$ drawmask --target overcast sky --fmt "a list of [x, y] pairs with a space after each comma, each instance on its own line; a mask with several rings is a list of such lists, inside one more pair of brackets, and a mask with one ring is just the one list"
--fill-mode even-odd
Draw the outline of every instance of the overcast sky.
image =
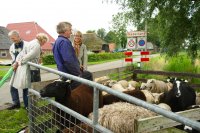
[[106, 0], [48, 0], [50, 1], [44, 0], [5, 0], [1, 2], [0, 15], [0, 26], [5, 26], [10, 23], [15, 23], [35, 21], [55, 38], [58, 36], [55, 29], [58, 22], [63, 21], [68, 21], [72, 23], [74, 29], [81, 30], [84, 34], [88, 30], [96, 30], [102, 28], [106, 29], [108, 31], [111, 25], [110, 23], [112, 19], [112, 15], [117, 13], [119, 10], [119, 6], [115, 4], [107, 3], [106, 4]]

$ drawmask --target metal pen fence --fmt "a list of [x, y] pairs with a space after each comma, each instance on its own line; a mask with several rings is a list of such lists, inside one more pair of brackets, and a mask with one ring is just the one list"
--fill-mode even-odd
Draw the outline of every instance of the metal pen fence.
[[[29, 89], [30, 94], [29, 99], [29, 110], [30, 128], [30, 132], [33, 133], [54, 132], [58, 132], [58, 130], [63, 129], [65, 129], [60, 132], [102, 132], [106, 133], [111, 131], [105, 128], [98, 124], [98, 116], [99, 90], [108, 92], [109, 93], [122, 99], [126, 100], [126, 101], [143, 107], [166, 117], [183, 124], [191, 127], [199, 131], [200, 131], [200, 123], [196, 121], [192, 120], [189, 119], [172, 112], [167, 111], [154, 105], [141, 100], [123, 93], [110, 89], [110, 88], [97, 83], [68, 74], [49, 68], [29, 62], [27, 63], [30, 65], [39, 68], [52, 73], [57, 74], [61, 76], [67, 77], [68, 79], [75, 80], [84, 84], [94, 87], [93, 108], [93, 116], [94, 116], [92, 121], [89, 119], [60, 104], [56, 102], [52, 99], [47, 98], [45, 99], [40, 97], [39, 93], [35, 90]], [[67, 122], [68, 126], [66, 124]]]

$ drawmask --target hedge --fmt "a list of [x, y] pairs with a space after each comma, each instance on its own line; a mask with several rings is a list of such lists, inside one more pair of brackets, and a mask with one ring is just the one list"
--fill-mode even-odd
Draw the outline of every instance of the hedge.
[[[125, 57], [123, 52], [119, 52], [117, 53], [105, 53], [89, 54], [88, 57], [88, 62], [94, 62], [103, 61], [115, 59], [120, 59]], [[42, 57], [42, 61], [44, 65], [48, 65], [55, 64], [55, 62], [54, 58], [52, 54], [48, 54], [50, 55], [45, 55]]]

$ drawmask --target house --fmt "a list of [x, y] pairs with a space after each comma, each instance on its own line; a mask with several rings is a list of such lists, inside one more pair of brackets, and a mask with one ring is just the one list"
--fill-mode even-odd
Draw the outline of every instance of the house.
[[22, 39], [26, 41], [30, 41], [34, 39], [35, 39], [36, 35], [39, 33], [43, 33], [47, 34], [49, 38], [49, 42], [42, 46], [42, 49], [44, 53], [52, 53], [52, 45], [55, 41], [55, 39], [50, 35], [39, 25], [35, 22], [24, 22], [20, 23], [11, 23], [7, 25], [7, 29], [10, 30], [17, 30], [19, 33]]
[[9, 49], [12, 43], [9, 38], [8, 36], [8, 32], [10, 32], [4, 27], [0, 26], [0, 59], [10, 59], [11, 57], [9, 53]]

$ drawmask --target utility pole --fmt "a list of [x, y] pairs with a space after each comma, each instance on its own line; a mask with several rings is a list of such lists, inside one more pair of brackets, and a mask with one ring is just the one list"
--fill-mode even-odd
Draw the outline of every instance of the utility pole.
[[147, 51], [147, 0], [145, 0], [145, 43], [146, 41], [145, 51]]

